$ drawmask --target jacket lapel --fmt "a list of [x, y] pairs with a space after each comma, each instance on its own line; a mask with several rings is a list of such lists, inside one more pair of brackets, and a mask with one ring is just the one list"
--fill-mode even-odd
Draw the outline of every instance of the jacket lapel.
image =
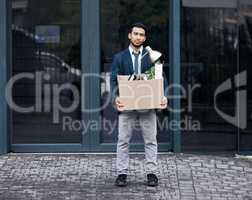
[[127, 71], [129, 71], [129, 74], [133, 74], [134, 73], [132, 60], [131, 57], [129, 49], [127, 48], [125, 51], [125, 64], [128, 69]]
[[[125, 66], [127, 69], [126, 68], [126, 73], [129, 72], [127, 73], [132, 74], [134, 73], [133, 64], [129, 49], [127, 48], [124, 53], [124, 59], [125, 63], [124, 61]], [[143, 73], [147, 70], [150, 65], [149, 57], [150, 56], [146, 55], [142, 58], [141, 63], [141, 73]], [[143, 49], [142, 53], [142, 57], [147, 51], [145, 49]]]
[[150, 64], [149, 62], [149, 58], [148, 54], [144, 56], [144, 55], [147, 51], [144, 49], [143, 48], [142, 55], [143, 56], [145, 57], [142, 58], [141, 65], [141, 73], [144, 73], [148, 68]]

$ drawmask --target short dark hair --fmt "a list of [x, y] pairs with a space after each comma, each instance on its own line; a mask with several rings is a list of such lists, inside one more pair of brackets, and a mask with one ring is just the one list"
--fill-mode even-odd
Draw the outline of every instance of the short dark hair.
[[148, 30], [147, 26], [140, 22], [136, 22], [138, 23], [135, 23], [129, 26], [128, 33], [131, 33], [134, 27], [136, 27], [141, 28], [145, 30], [145, 35], [147, 35]]

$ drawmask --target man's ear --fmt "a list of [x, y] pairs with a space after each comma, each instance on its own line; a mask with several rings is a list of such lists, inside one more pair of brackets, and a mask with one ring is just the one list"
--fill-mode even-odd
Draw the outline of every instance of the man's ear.
[[128, 39], [131, 39], [131, 33], [128, 33]]

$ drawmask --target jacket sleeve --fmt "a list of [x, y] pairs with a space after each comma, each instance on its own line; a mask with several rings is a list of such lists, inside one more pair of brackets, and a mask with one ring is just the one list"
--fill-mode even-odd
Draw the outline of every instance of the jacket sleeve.
[[119, 60], [119, 56], [118, 54], [114, 56], [113, 59], [111, 66], [111, 75], [110, 79], [111, 93], [111, 100], [113, 104], [115, 100], [118, 95], [119, 95], [118, 88], [117, 76], [119, 73], [120, 64]]

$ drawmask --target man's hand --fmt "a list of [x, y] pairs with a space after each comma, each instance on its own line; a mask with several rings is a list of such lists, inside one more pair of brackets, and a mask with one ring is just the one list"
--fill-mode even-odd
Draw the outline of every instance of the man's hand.
[[160, 104], [161, 108], [162, 109], [168, 108], [167, 107], [168, 101], [167, 97], [164, 96]]
[[123, 111], [124, 105], [121, 101], [119, 97], [117, 97], [115, 101], [116, 107], [118, 111]]

